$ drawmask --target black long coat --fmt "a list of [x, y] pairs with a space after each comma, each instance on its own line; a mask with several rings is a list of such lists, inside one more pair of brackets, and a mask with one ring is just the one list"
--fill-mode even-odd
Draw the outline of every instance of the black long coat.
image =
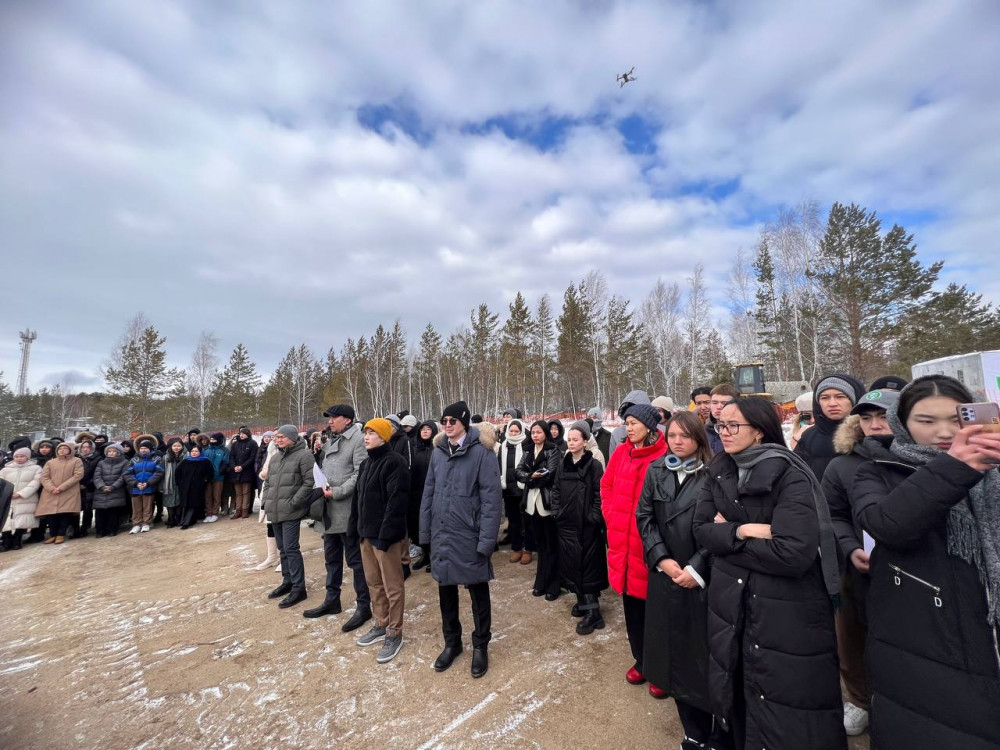
[[175, 480], [178, 490], [179, 508], [205, 511], [205, 487], [212, 481], [214, 474], [214, 469], [210, 461], [204, 458], [198, 459], [185, 458], [176, 468]]
[[[529, 443], [523, 451], [521, 460], [515, 471], [517, 481], [525, 485], [522, 492], [521, 509], [526, 510], [528, 492], [532, 489], [540, 489], [542, 504], [545, 510], [551, 511], [550, 495], [552, 486], [559, 463], [561, 454], [558, 448], [546, 439], [541, 452], [536, 455], [536, 447], [535, 443]], [[533, 479], [531, 475], [543, 468], [549, 470], [543, 476]]]
[[982, 477], [981, 473], [945, 454], [918, 468], [908, 467], [893, 455], [859, 467], [852, 494], [857, 522], [877, 541], [871, 556], [868, 610], [867, 666], [871, 706], [871, 746], [880, 750], [938, 750], [955, 748], [985, 750], [1000, 749], [1000, 670], [994, 633], [987, 620], [986, 595], [976, 568], [947, 551], [948, 513]]
[[[230, 448], [230, 455], [228, 475], [231, 482], [243, 484], [256, 482], [257, 477], [255, 471], [257, 454], [259, 449], [258, 444], [251, 438], [244, 440], [236, 439]], [[234, 470], [237, 465], [242, 467], [239, 473]]]
[[[773, 750], [844, 750], [846, 746], [833, 606], [825, 587], [819, 557], [819, 523], [808, 477], [779, 458], [765, 460], [752, 469], [741, 487], [735, 461], [726, 453], [717, 455], [708, 467], [709, 475], [700, 494], [693, 524], [696, 541], [713, 556], [709, 594], [708, 633], [710, 658], [709, 686], [713, 712], [728, 722], [733, 717], [734, 690], [743, 690], [746, 697], [746, 747]], [[773, 539], [736, 539], [736, 528], [740, 523], [770, 523]], [[742, 665], [742, 686], [733, 682]], [[713, 523], [718, 511], [728, 523]]]
[[682, 568], [690, 568], [706, 587], [710, 578], [708, 552], [699, 548], [693, 534], [693, 520], [699, 495], [708, 477], [707, 469], [688, 476], [682, 484], [678, 482], [677, 473], [667, 468], [661, 457], [648, 467], [636, 511], [637, 524], [650, 574], [647, 595], [643, 666], [643, 674], [655, 685], [677, 699], [708, 712], [713, 711], [709, 696], [708, 607], [708, 590], [701, 586], [689, 589], [679, 586], [657, 568], [657, 562], [671, 558]]
[[559, 538], [559, 559], [561, 579], [568, 590], [578, 594], [596, 594], [609, 587], [603, 517], [601, 510], [600, 483], [603, 472], [600, 462], [594, 459], [590, 451], [584, 451], [579, 462], [574, 463], [571, 454], [567, 453], [557, 467], [549, 495], [549, 499]]

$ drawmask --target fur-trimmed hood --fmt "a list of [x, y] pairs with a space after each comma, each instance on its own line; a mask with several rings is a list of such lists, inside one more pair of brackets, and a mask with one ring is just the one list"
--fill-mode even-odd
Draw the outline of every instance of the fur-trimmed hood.
[[87, 440], [93, 441], [97, 436], [88, 431], [82, 431], [75, 436], [74, 440], [77, 444], [81, 444]]
[[852, 453], [856, 447], [863, 441], [865, 437], [860, 425], [860, 415], [849, 415], [837, 429], [833, 438], [833, 444], [834, 448], [837, 453], [846, 455]]
[[145, 440], [151, 443], [150, 451], [154, 452], [158, 450], [159, 442], [155, 436], [151, 434], [139, 434], [133, 441], [133, 446], [136, 454], [138, 455], [139, 445]]
[[[478, 425], [471, 425], [468, 431], [470, 434], [475, 431], [478, 435], [480, 443], [488, 450], [495, 452], [497, 444], [496, 433], [495, 429], [480, 430]], [[433, 439], [434, 446], [440, 446], [443, 441], [448, 439], [442, 429]]]
[[203, 433], [200, 434], [196, 435], [195, 440], [196, 444], [203, 450], [210, 445], [210, 435]]

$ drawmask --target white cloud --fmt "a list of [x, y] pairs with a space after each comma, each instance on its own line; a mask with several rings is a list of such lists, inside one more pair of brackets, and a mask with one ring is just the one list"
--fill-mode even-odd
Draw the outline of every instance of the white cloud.
[[[1000, 10], [985, 0], [962, 3], [727, 4], [635, 2], [580, 4], [565, 0], [541, 5], [387, 2], [307, 12], [292, 2], [228, 7], [167, 0], [138, 4], [121, 1], [75, 10], [43, 4], [8, 4], [0, 13], [0, 241], [5, 266], [15, 256], [20, 282], [8, 290], [0, 337], [0, 367], [11, 380], [17, 368], [16, 331], [30, 324], [40, 330], [31, 381], [72, 369], [96, 369], [132, 311], [142, 309], [165, 335], [175, 364], [184, 364], [201, 328], [215, 329], [226, 349], [242, 339], [265, 370], [300, 339], [322, 351], [398, 316], [414, 336], [430, 320], [448, 332], [481, 300], [502, 310], [515, 290], [555, 296], [594, 266], [606, 272], [612, 290], [638, 300], [660, 275], [682, 280], [696, 262], [706, 263], [710, 291], [724, 295], [723, 274], [737, 247], [752, 245], [759, 223], [783, 201], [858, 201], [887, 215], [913, 216], [922, 258], [948, 260], [943, 280], [965, 282], [1000, 302], [996, 175], [1000, 168], [1000, 99], [994, 80], [1000, 53], [992, 38]], [[416, 139], [390, 120], [376, 133], [358, 124], [359, 108], [393, 106], [420, 128]], [[631, 154], [616, 125], [634, 114], [656, 129], [653, 153]], [[542, 138], [557, 121], [561, 130], [544, 149], [483, 124], [495, 117]], [[613, 76], [634, 64], [639, 80], [619, 90]]]

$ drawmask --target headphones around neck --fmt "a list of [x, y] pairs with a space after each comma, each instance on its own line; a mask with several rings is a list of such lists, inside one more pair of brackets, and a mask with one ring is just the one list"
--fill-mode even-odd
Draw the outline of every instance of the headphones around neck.
[[702, 464], [697, 457], [692, 457], [686, 460], [683, 460], [673, 454], [669, 453], [665, 456], [665, 464], [667, 468], [673, 471], [683, 471], [689, 473], [696, 471], [701, 468]]

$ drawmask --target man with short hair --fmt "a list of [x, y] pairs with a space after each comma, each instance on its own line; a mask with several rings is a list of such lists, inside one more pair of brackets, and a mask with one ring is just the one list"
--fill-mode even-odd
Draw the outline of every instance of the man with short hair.
[[262, 495], [265, 514], [273, 529], [281, 563], [282, 583], [268, 595], [269, 600], [283, 597], [278, 606], [283, 609], [293, 606], [306, 599], [304, 566], [299, 544], [301, 523], [309, 512], [309, 496], [314, 486], [313, 469], [315, 462], [311, 452], [295, 426], [288, 424], [280, 426], [273, 438], [277, 451], [269, 461], [267, 478]]
[[471, 429], [471, 414], [465, 402], [459, 401], [444, 408], [441, 420], [445, 438], [433, 449], [422, 498], [420, 524], [421, 544], [431, 544], [432, 575], [439, 584], [439, 596], [445, 647], [432, 666], [439, 672], [447, 670], [462, 651], [458, 585], [466, 585], [471, 597], [474, 623], [471, 673], [474, 678], [482, 677], [488, 670], [488, 645], [491, 639], [491, 610], [489, 582], [493, 577], [491, 558], [496, 546], [502, 512], [501, 482], [498, 462], [493, 451], [495, 431]]
[[711, 414], [711, 388], [705, 386], [695, 388], [691, 393], [690, 398], [695, 407], [695, 410], [703, 424], [708, 424]]
[[361, 426], [355, 421], [356, 415], [352, 404], [334, 404], [324, 411], [331, 434], [330, 440], [324, 445], [322, 469], [328, 484], [323, 490], [325, 500], [323, 518], [315, 522], [313, 528], [323, 535], [324, 558], [326, 569], [326, 593], [324, 602], [318, 607], [304, 611], [303, 615], [309, 619], [342, 612], [341, 594], [345, 559], [352, 572], [356, 603], [354, 614], [342, 627], [342, 632], [350, 632], [358, 628], [371, 618], [371, 600], [363, 569], [363, 562], [358, 542], [347, 535], [351, 510], [351, 504], [361, 465], [367, 457]]
[[741, 393], [732, 383], [721, 383], [712, 388], [709, 395], [709, 416], [705, 426], [709, 442], [713, 455], [724, 451], [720, 436], [716, 431], [716, 425], [721, 417], [723, 408], [739, 398]]

